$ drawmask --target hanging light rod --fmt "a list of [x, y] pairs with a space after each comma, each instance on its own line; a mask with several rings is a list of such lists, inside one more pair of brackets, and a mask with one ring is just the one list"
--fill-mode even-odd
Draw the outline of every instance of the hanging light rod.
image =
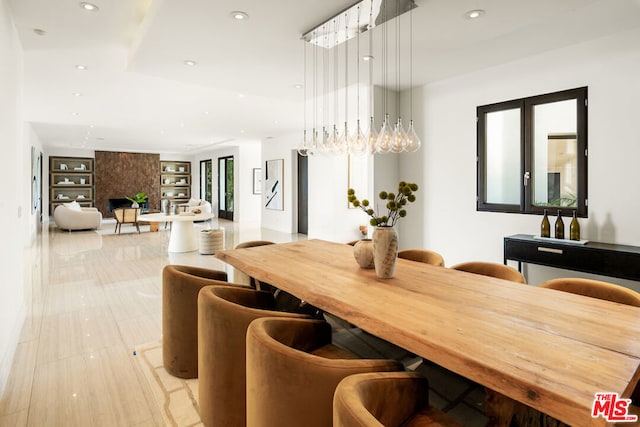
[[[417, 7], [413, 0], [361, 0], [332, 16], [303, 34], [302, 38], [306, 41], [312, 44], [329, 49], [351, 39], [364, 32], [405, 13]], [[327, 27], [334, 27], [336, 22], [339, 30], [328, 35], [323, 29]], [[372, 13], [362, 13], [362, 16], [358, 20], [358, 8], [363, 11], [371, 11]], [[348, 19], [348, 23], [343, 21]]]

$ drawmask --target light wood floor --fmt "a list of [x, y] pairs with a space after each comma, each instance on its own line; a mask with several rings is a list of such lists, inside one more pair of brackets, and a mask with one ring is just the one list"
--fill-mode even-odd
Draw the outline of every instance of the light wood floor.
[[[28, 250], [25, 292], [27, 315], [7, 387], [0, 403], [0, 426], [153, 426], [162, 424], [160, 414], [156, 413], [145, 381], [134, 367], [130, 356], [134, 346], [161, 339], [161, 270], [167, 264], [185, 264], [223, 270], [227, 267], [212, 256], [194, 252], [183, 254], [167, 254], [169, 230], [151, 233], [112, 235], [89, 231], [63, 232], [52, 226], [45, 227], [37, 242]], [[291, 241], [307, 237], [275, 232], [248, 225], [243, 226], [223, 220], [214, 220], [211, 226], [225, 228], [226, 249], [242, 241], [252, 240]], [[109, 232], [115, 226], [109, 222], [102, 227]]]

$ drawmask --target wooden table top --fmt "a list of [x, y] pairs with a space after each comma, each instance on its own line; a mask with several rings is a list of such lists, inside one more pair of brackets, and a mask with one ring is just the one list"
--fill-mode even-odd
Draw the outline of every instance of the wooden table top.
[[310, 240], [235, 250], [218, 251], [215, 256], [255, 278], [278, 287], [369, 332], [487, 387], [572, 425], [605, 425], [604, 418], [591, 419], [592, 404], [595, 392], [617, 392], [623, 397], [629, 397], [640, 377], [640, 309], [610, 302], [399, 259], [394, 279], [378, 279], [373, 270], [360, 269], [354, 259], [351, 246], [318, 240]]

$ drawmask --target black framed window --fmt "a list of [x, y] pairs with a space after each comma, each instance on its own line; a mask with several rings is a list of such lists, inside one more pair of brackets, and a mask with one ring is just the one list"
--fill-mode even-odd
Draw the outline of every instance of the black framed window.
[[579, 216], [586, 217], [588, 204], [587, 191], [587, 87], [574, 89], [477, 107], [477, 210], [533, 214], [542, 213], [545, 207], [553, 212], [559, 208], [565, 216], [576, 210]]

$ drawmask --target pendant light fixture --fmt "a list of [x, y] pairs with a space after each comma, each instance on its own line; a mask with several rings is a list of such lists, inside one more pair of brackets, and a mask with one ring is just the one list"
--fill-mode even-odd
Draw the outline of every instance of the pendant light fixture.
[[[318, 153], [361, 155], [367, 153], [396, 153], [417, 151], [421, 144], [413, 126], [412, 71], [412, 16], [410, 20], [409, 52], [408, 56], [410, 77], [410, 124], [406, 132], [400, 116], [392, 124], [388, 111], [389, 66], [388, 22], [395, 18], [396, 39], [395, 56], [395, 76], [396, 104], [399, 109], [401, 78], [401, 56], [400, 16], [417, 7], [413, 0], [362, 0], [303, 35], [305, 84], [304, 97], [304, 124], [303, 139], [297, 151], [303, 156]], [[374, 119], [374, 75], [373, 51], [374, 44], [373, 29], [382, 24], [382, 57], [380, 61], [381, 79], [383, 86], [383, 104], [386, 111], [379, 132]], [[361, 32], [368, 32], [369, 39], [368, 68], [368, 83], [370, 119], [366, 131], [362, 129], [360, 113], [360, 60], [360, 36]], [[308, 69], [307, 42], [314, 45], [312, 78], [313, 82], [313, 99], [308, 99], [307, 73]], [[356, 53], [355, 72], [356, 96], [349, 97], [349, 53]], [[344, 73], [343, 87], [339, 87], [339, 45], [343, 44], [344, 60], [342, 66]], [[333, 102], [333, 124], [327, 123], [330, 115], [329, 100], [330, 95]], [[307, 123], [307, 107], [313, 111], [313, 124]], [[339, 91], [344, 89], [344, 105], [339, 109]], [[318, 48], [323, 50], [321, 67], [318, 61]], [[350, 50], [348, 44], [352, 38], [358, 38], [353, 42], [355, 49]], [[355, 120], [349, 122], [349, 111], [355, 112]], [[341, 109], [343, 113], [343, 123], [338, 124]], [[328, 52], [333, 49], [333, 62], [329, 58]], [[329, 91], [330, 75], [333, 75], [333, 84]], [[322, 111], [322, 116], [318, 122], [318, 110]], [[322, 91], [318, 90], [319, 81], [322, 81]], [[356, 105], [350, 107], [350, 101]]]

